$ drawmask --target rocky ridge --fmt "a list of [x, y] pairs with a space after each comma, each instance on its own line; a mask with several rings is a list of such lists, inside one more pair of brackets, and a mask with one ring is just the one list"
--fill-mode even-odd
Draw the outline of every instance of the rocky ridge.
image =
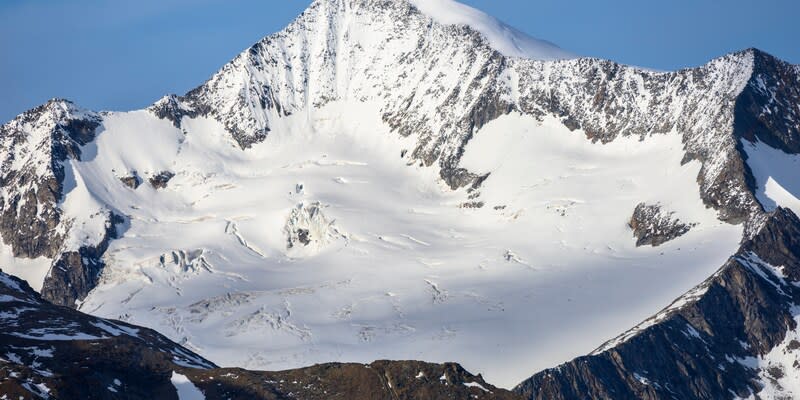
[[[539, 61], [507, 57], [491, 47], [481, 34], [468, 26], [440, 25], [406, 1], [380, 0], [318, 0], [284, 31], [264, 38], [231, 62], [204, 84], [180, 99], [182, 109], [197, 110], [222, 122], [243, 149], [261, 141], [283, 117], [336, 100], [352, 99], [378, 103], [384, 119], [399, 134], [418, 138], [412, 157], [428, 165], [439, 164], [442, 178], [454, 189], [480, 183], [481, 178], [459, 166], [464, 147], [483, 125], [512, 111], [541, 118], [555, 114], [567, 127], [584, 132], [590, 139], [606, 143], [620, 136], [640, 136], [677, 132], [684, 137], [686, 161], [698, 160], [704, 164], [698, 179], [704, 202], [719, 211], [721, 219], [734, 223], [748, 221], [756, 227], [761, 208], [752, 194], [753, 183], [738, 142], [739, 138], [767, 140], [776, 147], [795, 153], [800, 119], [795, 108], [786, 106], [798, 100], [798, 69], [754, 48], [717, 59], [704, 66], [670, 73], [653, 72], [598, 59]], [[785, 110], [779, 113], [763, 111], [770, 107]], [[364, 39], [364, 27], [369, 27], [370, 39]]]
[[63, 214], [65, 193], [73, 183], [67, 160], [79, 161], [88, 153], [91, 158], [91, 144], [102, 125], [102, 115], [81, 109], [67, 100], [53, 99], [44, 105], [22, 114], [0, 128], [0, 157], [3, 161], [0, 170], [0, 235], [16, 257], [29, 258], [45, 257], [52, 260], [51, 272], [46, 276], [42, 292], [47, 298], [59, 304], [73, 306], [95, 286], [103, 266], [102, 256], [110, 241], [117, 237], [117, 226], [124, 223], [124, 218], [106, 207], [97, 216], [102, 222], [104, 232], [98, 238], [86, 237], [82, 229], [85, 221], [77, 221]]

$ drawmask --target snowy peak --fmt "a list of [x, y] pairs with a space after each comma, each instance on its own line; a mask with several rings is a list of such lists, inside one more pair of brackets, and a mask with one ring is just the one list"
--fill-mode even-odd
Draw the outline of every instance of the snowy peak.
[[446, 25], [464, 25], [476, 30], [482, 34], [493, 48], [510, 57], [516, 57], [547, 61], [554, 60], [578, 58], [577, 56], [566, 51], [549, 42], [531, 37], [524, 33], [478, 10], [453, 0], [408, 0], [418, 9], [439, 23]]
[[0, 128], [0, 156], [2, 163], [0, 170], [0, 228], [4, 243], [11, 246], [15, 256], [34, 258], [41, 256], [53, 257], [60, 247], [62, 231], [55, 231], [61, 222], [61, 212], [57, 205], [63, 198], [65, 171], [63, 162], [69, 159], [80, 159], [82, 146], [94, 140], [95, 130], [100, 126], [100, 115], [82, 109], [67, 100], [54, 99], [41, 106], [22, 114]]
[[736, 129], [739, 136], [752, 142], [759, 141], [790, 154], [800, 153], [800, 107], [796, 106], [800, 103], [800, 67], [785, 62], [769, 54], [757, 49], [748, 49], [742, 53], [752, 58], [752, 75], [737, 101], [736, 108], [738, 117]]
[[421, 92], [431, 98], [424, 107], [429, 110], [441, 105], [448, 97], [460, 97], [468, 108], [476, 99], [471, 95], [465, 99], [465, 91], [476, 92], [491, 84], [484, 80], [500, 74], [505, 55], [546, 59], [572, 58], [554, 46], [531, 38], [478, 11], [453, 1], [425, 2], [402, 0], [318, 0], [284, 30], [263, 39], [227, 65], [204, 85], [189, 94], [190, 99], [224, 123], [239, 144], [245, 149], [263, 140], [280, 118], [336, 100], [378, 101], [389, 115], [419, 104]]
[[[479, 184], [486, 174], [462, 168], [461, 158], [468, 142], [488, 123], [515, 111], [541, 120], [554, 115], [568, 128], [581, 131], [592, 140], [608, 143], [620, 137], [675, 133], [685, 135], [686, 161], [699, 160], [704, 166], [698, 178], [705, 203], [720, 211], [721, 220], [739, 223], [760, 212], [737, 144], [738, 137], [755, 138], [754, 126], [781, 131], [760, 136], [778, 136], [772, 143], [790, 140], [799, 112], [791, 106], [798, 86], [796, 68], [784, 68], [793, 81], [785, 83], [775, 100], [764, 84], [753, 80], [757, 60], [770, 58], [753, 49], [718, 58], [701, 67], [673, 72], [657, 73], [604, 60], [587, 58], [547, 61], [505, 56], [492, 42], [493, 38], [474, 26], [494, 26], [495, 39], [507, 36], [511, 29], [475, 10], [449, 0], [427, 2], [403, 0], [317, 0], [286, 29], [263, 39], [223, 68], [206, 83], [188, 94], [179, 109], [190, 109], [194, 115], [207, 115], [220, 121], [242, 149], [261, 142], [288, 117], [295, 114], [310, 115], [310, 111], [336, 101], [355, 101], [379, 108], [382, 120], [396, 133], [414, 140], [411, 158], [427, 166], [436, 165], [444, 182], [453, 189]], [[789, 115], [768, 114], [760, 106], [782, 98], [787, 97], [778, 107], [786, 108]], [[752, 107], [739, 100], [746, 87], [755, 88]], [[503, 43], [513, 47], [516, 39]]]

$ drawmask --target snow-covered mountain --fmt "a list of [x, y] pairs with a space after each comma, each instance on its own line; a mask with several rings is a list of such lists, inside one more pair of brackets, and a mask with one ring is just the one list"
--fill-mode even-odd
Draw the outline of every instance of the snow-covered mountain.
[[59, 99], [25, 113], [0, 128], [0, 228], [3, 269], [25, 279], [47, 299], [98, 316], [115, 318], [152, 328], [220, 365], [262, 369], [294, 368], [320, 362], [415, 358], [433, 362], [458, 361], [500, 386], [511, 387], [534, 373], [580, 356], [644, 320], [715, 273], [744, 242], [759, 235], [778, 206], [800, 212], [800, 176], [793, 172], [800, 146], [800, 69], [753, 48], [718, 58], [701, 67], [673, 72], [653, 72], [598, 59], [578, 58], [546, 42], [533, 39], [480, 12], [450, 0], [317, 0], [289, 26], [251, 46], [199, 87], [183, 96], [166, 96], [147, 109], [130, 112], [93, 112]]

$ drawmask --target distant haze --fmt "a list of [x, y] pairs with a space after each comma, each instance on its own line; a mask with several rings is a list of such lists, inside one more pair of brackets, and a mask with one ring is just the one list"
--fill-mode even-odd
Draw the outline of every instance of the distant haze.
[[[5, 0], [0, 3], [0, 121], [4, 121], [53, 97], [69, 98], [87, 109], [126, 110], [145, 107], [167, 93], [183, 93], [200, 84], [221, 66], [258, 39], [282, 28], [307, 7], [310, 1], [226, 0], [143, 0], [132, 2], [105, 0], [41, 1]], [[793, 63], [800, 63], [800, 48], [796, 44], [800, 28], [794, 19], [800, 14], [800, 2], [789, 0], [746, 1], [676, 0], [668, 2], [563, 0], [461, 0], [533, 36], [550, 41], [571, 53], [606, 58], [628, 64], [667, 70], [699, 65], [716, 56], [750, 47], [757, 47]]]

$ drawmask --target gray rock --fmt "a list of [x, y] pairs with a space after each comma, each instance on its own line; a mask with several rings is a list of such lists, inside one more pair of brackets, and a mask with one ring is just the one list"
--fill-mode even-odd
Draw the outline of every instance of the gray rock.
[[636, 207], [629, 222], [629, 226], [633, 231], [637, 247], [649, 245], [655, 247], [688, 233], [696, 224], [681, 222], [672, 211], [665, 211], [661, 204], [649, 205], [640, 202]]
[[149, 181], [152, 187], [156, 189], [163, 189], [167, 187], [169, 182], [175, 175], [173, 172], [167, 171], [162, 171], [150, 177]]
[[52, 265], [49, 273], [45, 278], [41, 292], [42, 297], [55, 304], [70, 307], [75, 307], [78, 301], [83, 300], [97, 284], [101, 273], [105, 265], [102, 257], [108, 247], [110, 241], [117, 238], [117, 225], [124, 224], [124, 219], [112, 213], [106, 224], [106, 232], [101, 242], [96, 245], [88, 245], [80, 247], [77, 251], [62, 252]]
[[142, 179], [138, 175], [136, 171], [133, 171], [128, 175], [120, 178], [120, 181], [126, 186], [134, 190], [138, 188], [142, 184]]
[[[82, 111], [69, 101], [54, 99], [45, 104], [22, 114], [0, 128], [0, 154], [6, 154], [7, 158], [0, 161], [0, 185], [3, 189], [0, 199], [0, 233], [4, 243], [10, 246], [15, 257], [34, 258], [43, 256], [51, 258], [57, 256], [63, 239], [55, 230], [62, 222], [58, 203], [64, 198], [63, 187], [65, 175], [63, 163], [68, 159], [81, 160], [81, 147], [92, 141], [101, 120], [97, 114]], [[14, 155], [27, 156], [24, 166], [18, 169], [13, 169]]]

